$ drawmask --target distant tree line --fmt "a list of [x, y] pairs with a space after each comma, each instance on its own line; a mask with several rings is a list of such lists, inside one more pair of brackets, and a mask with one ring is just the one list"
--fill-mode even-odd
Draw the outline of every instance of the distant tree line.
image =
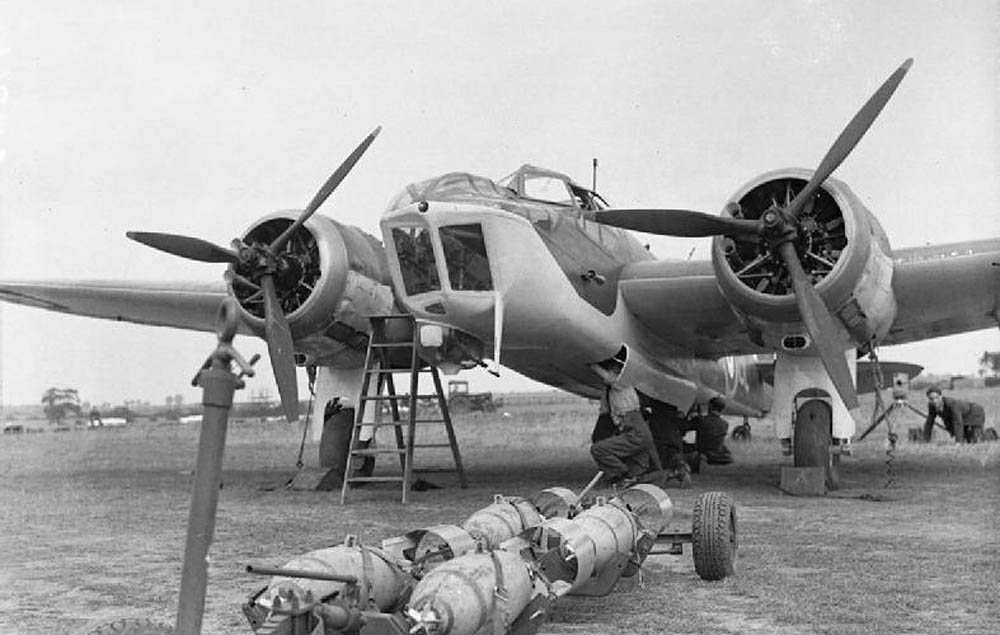
[[984, 351], [982, 355], [979, 359], [980, 370], [979, 371], [980, 376], [984, 376], [984, 384], [987, 386], [993, 386], [1000, 385], [1000, 351], [990, 352], [992, 351]]
[[78, 390], [71, 388], [61, 388], [51, 387], [42, 394], [43, 412], [50, 424], [61, 425], [69, 417], [80, 418], [82, 411]]

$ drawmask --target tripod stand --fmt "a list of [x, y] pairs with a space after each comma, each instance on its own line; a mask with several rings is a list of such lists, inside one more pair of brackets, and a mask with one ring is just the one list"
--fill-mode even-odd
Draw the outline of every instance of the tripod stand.
[[[905, 394], [901, 395], [897, 395], [894, 390], [893, 401], [889, 406], [884, 408], [882, 412], [863, 433], [857, 440], [862, 441], [884, 421], [886, 421], [889, 431], [890, 443], [895, 444], [895, 434], [892, 427], [894, 415], [901, 414], [904, 409], [908, 409], [926, 419], [927, 414], [908, 403]], [[940, 428], [945, 428], [935, 422]]]

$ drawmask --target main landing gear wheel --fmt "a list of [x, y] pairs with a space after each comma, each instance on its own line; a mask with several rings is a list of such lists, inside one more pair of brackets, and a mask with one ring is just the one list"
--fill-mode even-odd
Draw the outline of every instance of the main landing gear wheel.
[[735, 426], [731, 433], [731, 438], [735, 441], [749, 442], [752, 438], [751, 428], [748, 422]]
[[87, 631], [82, 635], [173, 635], [174, 629], [171, 627], [145, 619], [122, 619], [111, 623], [100, 626], [92, 630]]
[[342, 476], [346, 467], [348, 450], [350, 444], [355, 414], [354, 408], [343, 408], [332, 413], [325, 419], [319, 447], [319, 462], [321, 467], [330, 468], [335, 468], [338, 474]]
[[693, 507], [692, 534], [692, 550], [696, 573], [705, 581], [719, 581], [733, 574], [738, 547], [737, 534], [736, 506], [731, 496], [723, 492], [707, 492], [700, 496]]
[[793, 435], [794, 467], [821, 467], [825, 469], [827, 489], [834, 490], [839, 487], [839, 454], [831, 453], [832, 437], [832, 409], [826, 401], [818, 399], [809, 399], [797, 410]]

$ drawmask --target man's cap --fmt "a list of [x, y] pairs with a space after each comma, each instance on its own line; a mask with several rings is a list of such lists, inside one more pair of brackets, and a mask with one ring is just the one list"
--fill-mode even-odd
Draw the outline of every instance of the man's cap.
[[926, 395], [929, 396], [935, 393], [941, 395], [942, 391], [940, 387], [936, 385], [930, 385], [926, 390]]
[[709, 400], [708, 404], [711, 409], [720, 410], [724, 410], [726, 406], [726, 403], [724, 399], [718, 396], [714, 396]]

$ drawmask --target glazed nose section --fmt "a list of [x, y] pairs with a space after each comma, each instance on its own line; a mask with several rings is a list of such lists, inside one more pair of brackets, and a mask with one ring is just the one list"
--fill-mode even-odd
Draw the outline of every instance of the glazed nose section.
[[390, 264], [397, 268], [393, 276], [404, 306], [420, 320], [442, 322], [471, 334], [484, 341], [494, 340], [493, 360], [497, 363], [502, 340], [504, 305], [503, 274], [491, 252], [492, 233], [499, 228], [495, 226], [492, 210], [451, 206], [431, 205], [430, 213], [416, 205], [393, 218], [382, 227], [390, 251]]
[[439, 232], [449, 285], [452, 291], [449, 304], [460, 305], [466, 301], [482, 305], [483, 292], [492, 294], [493, 308], [493, 374], [498, 375], [502, 342], [504, 307], [504, 293], [498, 284], [499, 280], [496, 261], [491, 261], [482, 223], [477, 222], [441, 226]]

